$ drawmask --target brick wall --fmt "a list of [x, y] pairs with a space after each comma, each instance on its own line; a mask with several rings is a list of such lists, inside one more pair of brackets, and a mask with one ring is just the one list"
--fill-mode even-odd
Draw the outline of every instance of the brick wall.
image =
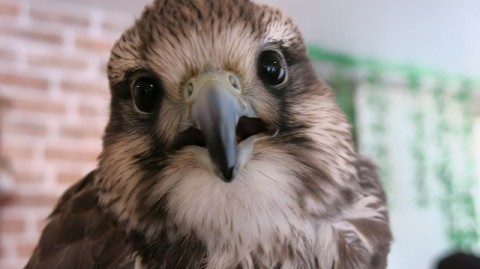
[[[107, 119], [109, 98], [105, 67], [110, 48], [123, 29], [132, 22], [134, 17], [90, 7], [73, 5], [55, 1], [0, 0], [0, 156], [10, 164], [14, 185], [7, 200], [2, 192], [0, 201], [0, 269], [16, 269], [24, 266], [36, 243], [45, 220], [60, 194], [70, 185], [95, 167], [97, 157], [101, 149], [101, 135]], [[0, 182], [4, 189], [8, 182]]]

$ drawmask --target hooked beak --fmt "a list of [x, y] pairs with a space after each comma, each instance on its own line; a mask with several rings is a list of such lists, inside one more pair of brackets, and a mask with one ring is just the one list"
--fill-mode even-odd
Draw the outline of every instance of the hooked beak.
[[238, 169], [235, 169], [238, 159], [238, 153], [236, 127], [240, 117], [247, 114], [247, 109], [240, 95], [240, 83], [237, 77], [231, 73], [221, 72], [209, 72], [200, 75], [188, 82], [186, 89], [186, 94], [187, 102], [191, 103], [191, 118], [193, 122], [202, 133], [211, 159], [221, 173], [224, 181], [229, 182], [236, 176]]
[[279, 133], [273, 125], [269, 128], [263, 120], [259, 118], [248, 101], [243, 99], [241, 85], [237, 76], [229, 72], [219, 71], [210, 71], [196, 76], [188, 81], [183, 88], [186, 102], [189, 108], [182, 121], [183, 125], [189, 127], [182, 128], [172, 147], [173, 151], [188, 146], [205, 147], [209, 152], [199, 151], [195, 148], [191, 148], [202, 164], [226, 182], [230, 182], [237, 176], [250, 160], [253, 154], [255, 144], [261, 140], [275, 136]]

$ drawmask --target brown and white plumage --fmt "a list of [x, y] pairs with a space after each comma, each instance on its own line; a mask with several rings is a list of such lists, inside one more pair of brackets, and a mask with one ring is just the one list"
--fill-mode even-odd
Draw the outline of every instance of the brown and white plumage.
[[[222, 1], [206, 0], [156, 0], [118, 41], [112, 50], [108, 71], [112, 95], [110, 120], [105, 131], [103, 149], [97, 169], [67, 191], [52, 214], [38, 246], [26, 268], [271, 268], [384, 269], [391, 239], [385, 196], [374, 167], [370, 161], [357, 154], [353, 146], [349, 126], [336, 104], [331, 90], [316, 77], [300, 33], [290, 19], [277, 9], [243, 0]], [[228, 97], [214, 97], [238, 104], [238, 108], [219, 108], [221, 112], [233, 110], [242, 114], [235, 116], [234, 137], [222, 136], [221, 140], [236, 141], [237, 145], [231, 148], [234, 167], [224, 163], [218, 154], [230, 151], [224, 147], [218, 150], [217, 139], [209, 140], [203, 118], [197, 111], [205, 111], [199, 100], [212, 102], [205, 89], [207, 83], [228, 88]], [[263, 62], [272, 63], [264, 52], [272, 54], [285, 72], [279, 84], [265, 78]], [[155, 92], [146, 99], [136, 96], [135, 86], [144, 89], [146, 82]], [[142, 111], [142, 102], [149, 105]]]

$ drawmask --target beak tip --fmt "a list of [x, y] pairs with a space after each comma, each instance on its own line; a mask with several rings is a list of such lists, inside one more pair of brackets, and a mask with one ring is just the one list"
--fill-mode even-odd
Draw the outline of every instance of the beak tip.
[[222, 169], [223, 180], [226, 182], [231, 182], [233, 180], [234, 176], [234, 168], [233, 166], [229, 168], [226, 168]]

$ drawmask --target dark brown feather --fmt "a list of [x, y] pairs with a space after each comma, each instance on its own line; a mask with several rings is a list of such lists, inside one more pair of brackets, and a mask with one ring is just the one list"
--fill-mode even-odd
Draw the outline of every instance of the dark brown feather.
[[113, 219], [102, 211], [97, 203], [96, 191], [93, 187], [95, 172], [92, 172], [71, 188], [63, 195], [50, 217], [47, 225], [44, 229], [38, 245], [25, 269], [95, 269], [99, 268], [106, 269], [134, 269], [134, 252], [123, 231], [119, 229]]

